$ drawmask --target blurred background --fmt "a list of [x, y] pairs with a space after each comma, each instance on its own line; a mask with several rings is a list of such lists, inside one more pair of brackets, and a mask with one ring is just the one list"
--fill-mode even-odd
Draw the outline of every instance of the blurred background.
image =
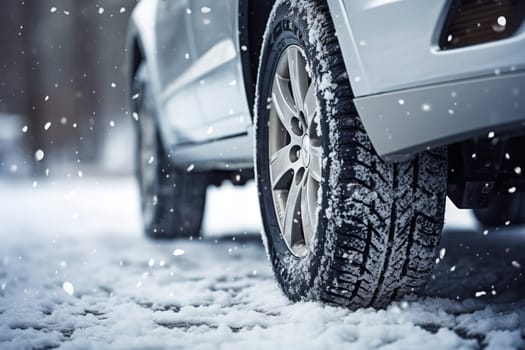
[[126, 175], [132, 172], [132, 155], [133, 143], [132, 124], [127, 110], [125, 41], [128, 21], [136, 0], [105, 0], [101, 1], [85, 0], [4, 0], [0, 17], [0, 174], [3, 178], [18, 179], [32, 177], [37, 178], [53, 176]]
[[[31, 234], [61, 236], [123, 233], [141, 237], [140, 200], [134, 174], [134, 121], [128, 110], [126, 54], [125, 45], [129, 18], [138, 0], [3, 0], [0, 15], [0, 238], [14, 240], [16, 236], [25, 237]], [[203, 232], [210, 235], [233, 231], [258, 233], [261, 227], [255, 187], [253, 183], [245, 189], [235, 189], [228, 185], [209, 189]], [[235, 216], [236, 210], [243, 210], [247, 215]], [[224, 200], [228, 200], [229, 206], [224, 206]]]

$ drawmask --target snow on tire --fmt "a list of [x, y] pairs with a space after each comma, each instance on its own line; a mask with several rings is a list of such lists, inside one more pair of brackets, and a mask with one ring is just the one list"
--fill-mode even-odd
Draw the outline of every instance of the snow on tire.
[[[263, 236], [277, 280], [285, 294], [292, 300], [316, 300], [355, 308], [372, 306], [383, 307], [396, 298], [419, 289], [425, 284], [432, 271], [443, 224], [447, 181], [447, 166], [446, 151], [441, 149], [425, 152], [409, 161], [392, 164], [386, 162], [376, 154], [353, 104], [353, 96], [333, 25], [325, 2], [310, 0], [278, 1], [274, 7], [266, 30], [258, 76], [256, 108], [256, 168], [260, 202], [265, 232]], [[283, 76], [283, 55], [289, 55], [289, 47], [299, 47], [303, 53], [309, 78], [315, 88], [317, 131], [322, 149], [322, 166], [313, 236], [306, 234], [306, 224], [301, 225], [304, 215], [302, 199], [293, 208], [300, 209], [292, 215], [292, 225], [284, 212], [295, 183], [300, 183], [312, 160], [303, 161], [299, 158], [305, 154], [312, 158], [311, 154], [300, 148], [303, 143], [293, 140], [297, 137], [312, 139], [300, 128], [296, 131], [282, 121], [282, 99], [293, 107], [290, 99], [304, 101], [295, 94], [292, 68], [298, 65], [288, 64], [291, 74]], [[278, 146], [285, 150], [286, 142], [298, 144], [296, 151], [290, 152], [289, 166], [291, 170], [286, 181], [274, 182], [275, 138], [273, 132], [288, 129]], [[290, 89], [281, 100], [275, 92], [277, 75], [280, 82], [288, 77]], [[300, 104], [295, 103], [296, 116], [288, 119], [296, 120], [309, 119], [304, 113], [300, 113]], [[277, 91], [284, 89], [287, 84], [281, 84]], [[295, 224], [302, 228], [288, 229]], [[276, 114], [280, 124], [276, 127]]]

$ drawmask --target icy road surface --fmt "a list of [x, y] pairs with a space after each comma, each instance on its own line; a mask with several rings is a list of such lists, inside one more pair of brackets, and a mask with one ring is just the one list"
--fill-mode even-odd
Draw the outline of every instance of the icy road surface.
[[0, 349], [131, 349], [260, 349], [460, 349], [494, 349], [525, 348], [525, 280], [522, 272], [525, 267], [525, 228], [507, 228], [485, 233], [476, 226], [468, 212], [449, 210], [440, 261], [435, 270], [435, 278], [423, 295], [395, 303], [385, 310], [366, 309], [355, 312], [340, 308], [311, 303], [292, 304], [283, 297], [275, 284], [258, 233], [260, 227], [254, 187], [239, 191], [228, 188], [211, 191], [205, 230], [209, 234], [202, 241], [152, 242], [139, 233], [137, 194], [132, 180], [57, 181], [58, 184], [0, 183]]

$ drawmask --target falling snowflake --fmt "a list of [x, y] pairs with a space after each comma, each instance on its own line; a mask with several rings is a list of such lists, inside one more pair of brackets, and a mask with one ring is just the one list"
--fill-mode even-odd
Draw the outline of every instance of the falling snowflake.
[[67, 281], [63, 283], [62, 287], [63, 289], [68, 295], [73, 296], [74, 294], [74, 287], [72, 283]]
[[185, 254], [185, 251], [182, 249], [181, 249], [178, 248], [174, 250], [173, 253], [174, 256], [181, 256]]
[[40, 149], [38, 149], [35, 153], [35, 157], [36, 161], [42, 161], [44, 159], [45, 155], [44, 151]]

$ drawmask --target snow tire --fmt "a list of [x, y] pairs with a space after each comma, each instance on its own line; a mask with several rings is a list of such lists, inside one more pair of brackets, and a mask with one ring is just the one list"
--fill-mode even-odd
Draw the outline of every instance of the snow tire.
[[[264, 229], [263, 237], [278, 283], [286, 295], [293, 301], [314, 300], [345, 306], [354, 309], [362, 307], [383, 307], [393, 300], [423, 287], [432, 272], [443, 226], [447, 184], [447, 161], [445, 149], [439, 149], [418, 154], [413, 160], [393, 164], [385, 162], [374, 150], [353, 103], [353, 95], [333, 24], [325, 1], [311, 0], [278, 1], [274, 7], [266, 30], [258, 76], [256, 107], [256, 172]], [[313, 240], [304, 256], [294, 255], [283, 239], [272, 196], [268, 139], [272, 84], [281, 54], [292, 44], [304, 49], [311, 77], [315, 81], [323, 151], [321, 192], [318, 211], [318, 223]]]
[[[166, 239], [199, 237], [204, 213], [208, 177], [206, 173], [189, 172], [185, 169], [177, 168], [162, 143], [158, 126], [157, 119], [146, 71], [146, 66], [142, 65], [138, 70], [135, 78], [132, 104], [136, 113], [137, 123], [137, 150], [136, 171], [141, 194], [141, 205], [143, 216], [144, 230], [147, 236], [154, 239]], [[145, 158], [141, 155], [146, 144], [144, 141], [149, 141], [149, 148]]]

